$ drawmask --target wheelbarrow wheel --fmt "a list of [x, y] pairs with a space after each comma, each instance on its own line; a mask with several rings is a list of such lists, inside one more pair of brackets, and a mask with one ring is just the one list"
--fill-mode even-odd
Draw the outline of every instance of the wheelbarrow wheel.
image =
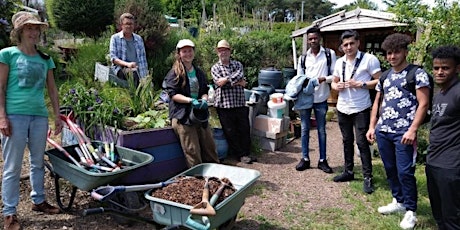
[[222, 224], [216, 229], [220, 230], [231, 230], [236, 222], [236, 220], [237, 216], [236, 215], [230, 219]]
[[[118, 211], [123, 212], [129, 215], [133, 215], [137, 216], [139, 212], [147, 207], [147, 203], [143, 200], [138, 192], [126, 192], [122, 193], [119, 193], [109, 200], [108, 207]], [[135, 221], [125, 218], [119, 216], [115, 216], [115, 220], [118, 224], [125, 225], [132, 225]]]

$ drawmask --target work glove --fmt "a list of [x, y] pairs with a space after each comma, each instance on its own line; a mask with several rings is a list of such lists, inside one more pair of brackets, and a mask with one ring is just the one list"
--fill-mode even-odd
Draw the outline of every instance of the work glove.
[[199, 109], [201, 105], [201, 102], [200, 101], [196, 99], [192, 99], [191, 102], [191, 104], [192, 108], [197, 109]]
[[199, 100], [201, 101], [199, 109], [208, 109], [208, 105], [206, 100], [204, 99]]

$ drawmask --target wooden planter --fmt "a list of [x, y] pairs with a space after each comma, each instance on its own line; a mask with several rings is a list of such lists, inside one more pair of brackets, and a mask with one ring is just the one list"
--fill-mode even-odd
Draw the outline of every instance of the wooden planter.
[[[130, 131], [117, 130], [118, 138], [117, 145], [128, 148], [141, 151], [149, 154], [154, 157], [153, 161], [149, 164], [134, 171], [126, 176], [121, 178], [117, 183], [125, 185], [141, 184], [154, 183], [166, 180], [174, 176], [187, 169], [185, 158], [179, 141], [171, 127], [156, 129], [145, 129]], [[101, 139], [101, 135], [96, 135], [96, 139]], [[113, 131], [114, 127], [106, 127]]]

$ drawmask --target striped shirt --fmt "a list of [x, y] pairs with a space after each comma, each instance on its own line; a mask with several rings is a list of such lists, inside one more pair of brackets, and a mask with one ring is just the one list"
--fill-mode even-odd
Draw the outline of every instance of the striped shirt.
[[246, 100], [245, 101], [244, 87], [233, 85], [244, 78], [243, 66], [239, 61], [231, 60], [230, 61], [229, 65], [223, 65], [220, 61], [213, 65], [211, 69], [211, 72], [214, 83], [215, 83], [221, 78], [225, 78], [229, 79], [230, 83], [228, 83], [222, 87], [218, 87], [215, 91], [214, 100], [214, 107], [221, 108], [231, 108], [244, 107]]

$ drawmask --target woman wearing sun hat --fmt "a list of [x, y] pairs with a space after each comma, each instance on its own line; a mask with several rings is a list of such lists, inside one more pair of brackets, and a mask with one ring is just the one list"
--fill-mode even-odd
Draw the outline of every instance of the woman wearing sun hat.
[[30, 154], [30, 174], [32, 210], [52, 214], [60, 213], [59, 209], [50, 205], [46, 201], [44, 183], [44, 157], [48, 128], [48, 113], [44, 95], [44, 88], [46, 87], [54, 112], [55, 134], [59, 134], [62, 129], [62, 125], [59, 115], [59, 109], [58, 92], [54, 80], [53, 71], [55, 64], [51, 58], [37, 49], [41, 33], [48, 27], [47, 23], [41, 22], [37, 16], [28, 12], [19, 12], [12, 16], [13, 29], [10, 35], [11, 41], [17, 45], [0, 50], [0, 127], [4, 166], [2, 182], [2, 193], [4, 224], [4, 229], [21, 229], [17, 216], [17, 207], [20, 195], [20, 180], [22, 161], [26, 144]]
[[181, 145], [186, 158], [186, 162], [189, 167], [205, 162], [219, 162], [217, 152], [212, 133], [207, 121], [208, 112], [207, 103], [208, 82], [205, 73], [192, 63], [194, 59], [195, 44], [190, 39], [182, 39], [177, 43], [175, 57], [175, 61], [172, 68], [165, 77], [164, 83], [164, 87], [170, 97], [169, 106], [169, 116], [171, 120], [173, 129], [180, 140]]

